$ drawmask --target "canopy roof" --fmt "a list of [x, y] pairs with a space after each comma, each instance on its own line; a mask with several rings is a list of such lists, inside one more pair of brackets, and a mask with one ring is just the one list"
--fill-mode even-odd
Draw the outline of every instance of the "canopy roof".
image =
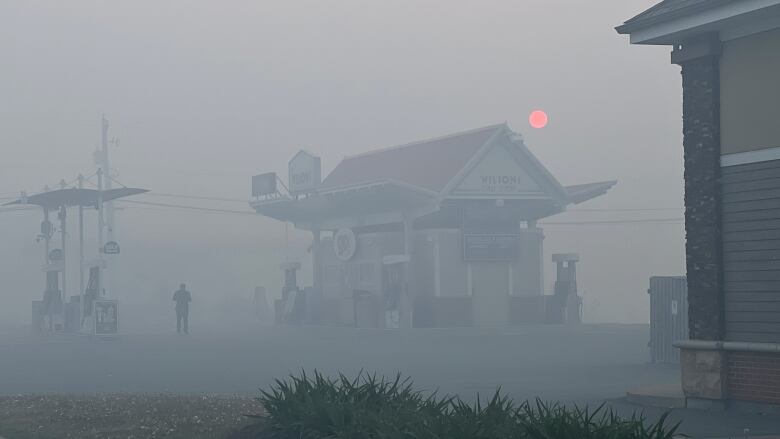
[[[64, 206], [96, 206], [98, 203], [98, 190], [92, 189], [67, 188], [44, 192], [29, 196], [24, 199], [21, 198], [3, 205], [12, 205], [29, 204], [38, 205], [46, 209], [54, 209]], [[116, 199], [147, 192], [145, 189], [129, 188], [121, 188], [111, 189], [102, 191], [102, 198], [104, 202], [110, 201]]]
[[373, 184], [356, 187], [352, 189], [326, 193], [299, 199], [293, 199], [289, 197], [282, 197], [264, 202], [253, 203], [253, 207], [261, 214], [282, 221], [290, 221], [299, 225], [330, 221], [337, 218], [364, 216], [388, 212], [400, 212], [412, 208], [422, 208], [431, 202], [432, 198], [430, 193], [424, 192], [399, 184], [384, 182], [377, 182]]

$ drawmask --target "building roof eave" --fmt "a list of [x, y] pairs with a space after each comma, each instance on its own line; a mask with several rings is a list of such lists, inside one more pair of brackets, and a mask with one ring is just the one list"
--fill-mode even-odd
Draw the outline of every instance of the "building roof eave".
[[617, 184], [617, 180], [591, 183], [569, 186], [565, 187], [568, 197], [569, 204], [579, 204], [605, 194], [613, 187]]
[[652, 26], [660, 23], [667, 22], [683, 17], [694, 15], [705, 10], [713, 8], [721, 4], [728, 3], [733, 0], [665, 0], [635, 16], [615, 28], [619, 34], [630, 34], [637, 30]]
[[644, 14], [650, 13], [653, 8], [615, 28], [618, 33], [630, 35], [631, 44], [652, 45], [672, 45], [679, 44], [692, 37], [709, 32], [720, 32], [731, 27], [753, 23], [760, 20], [765, 20], [770, 14], [780, 14], [780, 0], [745, 0], [736, 2], [724, 0], [709, 0], [705, 2], [698, 2], [693, 6], [676, 9], [669, 13], [645, 16]]

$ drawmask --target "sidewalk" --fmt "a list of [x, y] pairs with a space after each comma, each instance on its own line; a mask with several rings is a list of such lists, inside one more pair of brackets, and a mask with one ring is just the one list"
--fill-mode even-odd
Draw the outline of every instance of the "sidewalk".
[[667, 424], [672, 425], [681, 422], [676, 434], [686, 435], [693, 439], [745, 439], [745, 429], [749, 429], [747, 439], [780, 439], [780, 417], [769, 414], [765, 415], [730, 411], [713, 411], [694, 409], [639, 405], [631, 402], [626, 398], [608, 401], [608, 407], [612, 408], [618, 415], [630, 417], [634, 412], [644, 415], [648, 421], [653, 422], [668, 412]]
[[686, 408], [685, 397], [679, 383], [671, 383], [673, 384], [650, 386], [628, 391], [626, 395], [626, 401], [640, 406], [666, 408]]
[[713, 439], [745, 439], [743, 438], [752, 439], [780, 439], [780, 436], [753, 436], [748, 434], [747, 436], [743, 435], [739, 436], [721, 437], [717, 438], [710, 438]]

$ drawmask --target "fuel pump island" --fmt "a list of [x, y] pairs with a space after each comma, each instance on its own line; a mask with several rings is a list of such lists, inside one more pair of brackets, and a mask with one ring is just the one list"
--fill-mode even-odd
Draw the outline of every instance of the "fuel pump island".
[[[77, 187], [69, 187], [62, 181], [60, 189], [50, 190], [28, 196], [24, 194], [18, 199], [5, 205], [36, 205], [42, 208], [43, 214], [38, 240], [43, 242], [43, 261], [42, 270], [45, 275], [45, 285], [41, 299], [32, 302], [32, 329], [39, 332], [68, 333], [92, 335], [115, 335], [119, 330], [118, 301], [105, 289], [104, 274], [107, 267], [107, 258], [120, 252], [120, 246], [116, 241], [104, 239], [104, 204], [117, 199], [146, 192], [148, 190], [126, 187], [104, 190], [102, 168], [95, 173], [98, 180], [98, 189], [83, 188], [84, 178], [79, 175]], [[67, 277], [69, 262], [68, 253], [68, 224], [69, 208], [78, 207], [79, 269], [79, 293], [68, 297]], [[85, 208], [94, 208], [98, 214], [97, 256], [90, 260], [85, 260], [84, 235], [84, 218]], [[56, 232], [60, 234], [59, 247], [54, 240]], [[85, 285], [85, 274], [88, 269], [88, 280]]]

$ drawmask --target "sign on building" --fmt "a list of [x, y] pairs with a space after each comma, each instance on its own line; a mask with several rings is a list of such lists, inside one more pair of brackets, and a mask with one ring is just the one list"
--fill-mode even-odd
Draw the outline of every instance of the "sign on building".
[[341, 261], [349, 261], [355, 255], [357, 247], [357, 239], [355, 234], [350, 228], [340, 228], [334, 236], [334, 240], [333, 244], [336, 255]]
[[276, 173], [272, 172], [252, 176], [252, 197], [258, 197], [266, 195], [277, 194], [277, 178]]
[[464, 244], [464, 259], [468, 261], [491, 260], [512, 260], [518, 258], [520, 243], [519, 245], [520, 236], [517, 234], [505, 235], [463, 234]]
[[64, 258], [64, 254], [62, 250], [58, 248], [57, 248], [50, 250], [48, 257], [50, 261], [62, 261]]
[[313, 191], [321, 184], [321, 159], [303, 150], [301, 150], [291, 159], [288, 166], [289, 176], [288, 188], [292, 195]]
[[485, 197], [507, 196], [543, 192], [535, 180], [506, 148], [501, 146], [496, 146], [485, 155], [454, 190], [451, 194], [456, 196]]
[[106, 242], [103, 248], [103, 253], [106, 254], [119, 254], [120, 252], [120, 248], [119, 244], [115, 241], [108, 241], [110, 242]]

